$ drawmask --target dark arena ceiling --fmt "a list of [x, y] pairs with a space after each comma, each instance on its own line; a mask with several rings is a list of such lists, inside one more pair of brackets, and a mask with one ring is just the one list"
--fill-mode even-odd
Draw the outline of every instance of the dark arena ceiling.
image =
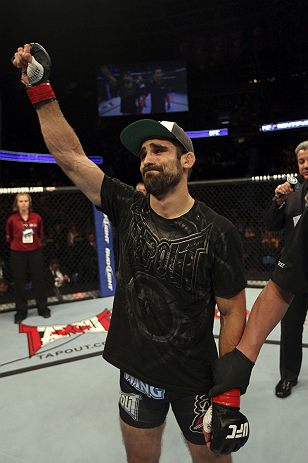
[[43, 44], [50, 52], [59, 69], [59, 73], [80, 74], [91, 73], [92, 66], [101, 60], [131, 61], [152, 59], [159, 60], [182, 56], [190, 63], [201, 66], [206, 70], [212, 70], [223, 65], [223, 72], [217, 72], [219, 83], [232, 78], [239, 81], [248, 78], [266, 79], [277, 73], [286, 74], [307, 69], [307, 2], [303, 0], [294, 1], [290, 0], [155, 0], [130, 1], [118, 0], [109, 1], [99, 0], [29, 0], [25, 3], [17, 0], [13, 2], [2, 2], [0, 13], [2, 44], [1, 51], [1, 67], [5, 65], [5, 60], [23, 41], [36, 41]]
[[[231, 119], [234, 108], [245, 107], [246, 112], [241, 126], [230, 127], [230, 131], [240, 135], [256, 131], [260, 123], [267, 122], [307, 117], [308, 69], [308, 2], [303, 0], [139, 0], [126, 1], [122, 0], [27, 0], [3, 1], [0, 8], [1, 45], [0, 50], [0, 95], [2, 102], [2, 149], [11, 149], [18, 128], [29, 126], [20, 141], [29, 147], [37, 122], [10, 60], [17, 47], [31, 41], [39, 42], [48, 50], [53, 61], [51, 80], [63, 110], [81, 138], [90, 138], [94, 152], [103, 148], [92, 141], [97, 137], [103, 138], [98, 120], [96, 87], [97, 65], [104, 63], [125, 63], [166, 60], [181, 58], [186, 60], [189, 103], [190, 112], [176, 115], [176, 119], [187, 130], [198, 130], [218, 127], [222, 114], [229, 113]], [[133, 120], [129, 117], [104, 118], [104, 139], [118, 137], [120, 130]]]

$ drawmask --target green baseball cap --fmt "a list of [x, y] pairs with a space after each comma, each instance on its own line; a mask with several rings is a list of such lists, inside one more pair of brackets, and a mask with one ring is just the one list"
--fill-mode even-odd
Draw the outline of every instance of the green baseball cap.
[[194, 152], [192, 141], [186, 134], [183, 129], [174, 122], [164, 121], [157, 121], [149, 119], [144, 119], [135, 122], [126, 127], [120, 134], [120, 139], [124, 146], [135, 155], [139, 157], [139, 151], [143, 140], [150, 137], [155, 138], [165, 137], [175, 139], [189, 152]]

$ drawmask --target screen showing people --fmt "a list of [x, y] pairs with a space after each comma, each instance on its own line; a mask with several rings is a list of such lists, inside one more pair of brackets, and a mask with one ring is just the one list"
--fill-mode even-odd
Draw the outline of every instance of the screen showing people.
[[172, 60], [170, 61], [122, 64], [103, 64], [99, 66], [97, 78], [98, 100], [98, 117], [107, 116], [150, 114], [155, 114], [169, 112], [174, 112], [189, 111], [187, 88], [187, 73], [185, 60]]

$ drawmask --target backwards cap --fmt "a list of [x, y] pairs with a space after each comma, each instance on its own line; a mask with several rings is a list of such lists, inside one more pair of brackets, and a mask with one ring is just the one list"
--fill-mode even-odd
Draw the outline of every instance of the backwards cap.
[[164, 121], [157, 121], [149, 119], [144, 119], [133, 123], [128, 126], [121, 132], [120, 139], [124, 146], [135, 155], [139, 157], [139, 151], [143, 140], [150, 137], [153, 138], [157, 138], [164, 137], [176, 139], [188, 152], [194, 152], [192, 141], [186, 134], [183, 129], [174, 122]]

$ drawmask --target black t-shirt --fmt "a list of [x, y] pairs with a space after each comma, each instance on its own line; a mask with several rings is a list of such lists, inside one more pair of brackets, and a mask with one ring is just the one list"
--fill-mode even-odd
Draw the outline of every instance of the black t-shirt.
[[138, 98], [140, 93], [139, 91], [139, 87], [134, 83], [133, 83], [132, 87], [128, 87], [121, 83], [120, 88], [121, 102], [121, 106], [120, 110], [122, 113], [129, 114], [137, 114], [138, 110], [136, 102]]
[[246, 287], [244, 272], [243, 255], [241, 239], [234, 226], [226, 219], [217, 214], [201, 202], [197, 201], [188, 213], [176, 219], [166, 219], [158, 215], [151, 209], [149, 198], [117, 180], [105, 176], [102, 186], [102, 209], [108, 216], [116, 229], [119, 243], [119, 272], [110, 327], [103, 355], [106, 360], [131, 375], [154, 386], [185, 393], [205, 393], [212, 385], [212, 362], [218, 357], [213, 334], [213, 325], [215, 309], [215, 296], [225, 297], [235, 294]]
[[159, 84], [155, 81], [151, 81], [149, 85], [149, 93], [151, 93], [151, 113], [159, 113], [166, 112], [166, 106], [165, 108], [167, 93], [168, 95], [168, 90], [167, 88], [163, 83]]
[[306, 208], [292, 233], [288, 242], [288, 246], [284, 249], [277, 266], [270, 278], [278, 285], [284, 289], [294, 294], [299, 295], [308, 290], [308, 208]]

